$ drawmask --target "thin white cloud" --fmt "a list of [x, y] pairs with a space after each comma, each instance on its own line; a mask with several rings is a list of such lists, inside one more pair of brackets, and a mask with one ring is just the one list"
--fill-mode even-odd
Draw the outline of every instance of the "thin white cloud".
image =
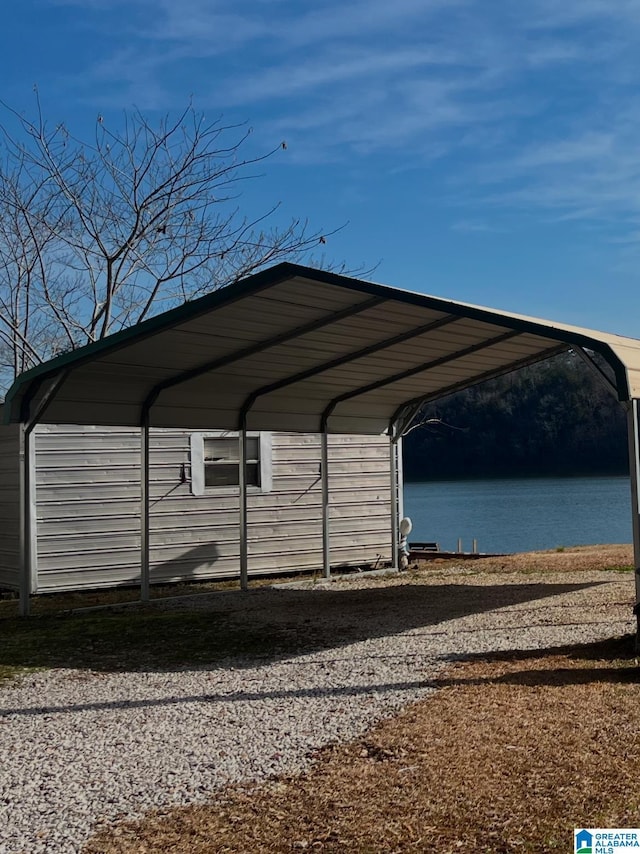
[[545, 142], [534, 148], [528, 148], [516, 158], [515, 165], [521, 169], [532, 168], [543, 166], [557, 166], [576, 165], [580, 163], [588, 163], [610, 157], [614, 153], [615, 141], [612, 133], [598, 133], [588, 132], [583, 136], [577, 139], [564, 139]]
[[[640, 213], [640, 105], [629, 94], [636, 85], [640, 34], [640, 0], [531, 0], [525, 4], [476, 0], [363, 0], [306, 4], [285, 0], [126, 0], [52, 0], [61, 6], [75, 4], [78, 19], [113, 33], [113, 48], [77, 77], [78, 95], [108, 103], [165, 109], [193, 92], [198, 105], [258, 120], [264, 130], [293, 139], [292, 159], [328, 161], [356, 153], [362, 157], [386, 152], [392, 162], [428, 163], [449, 157], [457, 179], [451, 186], [452, 197], [471, 206], [501, 206], [562, 220], [611, 216], [625, 219]], [[476, 222], [474, 215], [459, 222]]]
[[640, 23], [640, 0], [617, 0], [613, 2], [606, 0], [572, 0], [560, 3], [555, 0], [536, 0], [527, 10], [526, 20], [529, 27], [535, 27], [547, 29], [565, 28], [590, 23], [617, 21], [626, 26], [633, 22]]
[[398, 74], [414, 73], [419, 69], [449, 62], [447, 56], [436, 51], [413, 49], [393, 49], [386, 52], [366, 51], [339, 52], [298, 65], [293, 69], [289, 66], [280, 66], [235, 82], [231, 81], [225, 95], [228, 102], [235, 103], [255, 102], [268, 97], [273, 101], [335, 84], [347, 85], [357, 78], [381, 80], [388, 80]]
[[496, 226], [485, 221], [462, 220], [455, 222], [451, 225], [452, 230], [467, 233], [498, 233], [500, 230]]
[[308, 45], [324, 41], [359, 41], [373, 34], [384, 34], [388, 37], [399, 32], [410, 33], [413, 26], [423, 24], [443, 9], [450, 11], [467, 6], [469, 0], [396, 0], [392, 2], [385, 0], [360, 0], [348, 3], [339, 0], [334, 3], [326, 3], [309, 12], [298, 15], [284, 23], [280, 35], [285, 44], [292, 46]]
[[531, 45], [525, 54], [527, 64], [531, 67], [536, 68], [559, 64], [567, 64], [578, 61], [583, 62], [593, 61], [593, 54], [584, 46], [567, 40], [551, 39], [544, 40], [537, 44]]

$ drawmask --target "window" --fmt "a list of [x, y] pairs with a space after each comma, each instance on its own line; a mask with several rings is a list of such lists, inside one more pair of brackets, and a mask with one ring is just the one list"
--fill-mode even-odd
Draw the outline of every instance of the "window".
[[[239, 486], [239, 437], [237, 433], [227, 432], [213, 432], [209, 433], [192, 433], [191, 438], [191, 479], [192, 493], [198, 495]], [[267, 492], [271, 490], [271, 433], [248, 433], [247, 438], [247, 455], [246, 466], [248, 490], [254, 492]]]

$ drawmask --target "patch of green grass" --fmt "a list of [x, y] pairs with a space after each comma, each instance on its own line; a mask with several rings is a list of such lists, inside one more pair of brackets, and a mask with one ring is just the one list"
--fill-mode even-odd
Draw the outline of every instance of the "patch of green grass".
[[26, 670], [56, 667], [83, 668], [104, 671], [181, 669], [196, 666], [213, 665], [229, 657], [244, 657], [262, 660], [281, 654], [297, 654], [315, 643], [312, 630], [284, 625], [262, 625], [254, 627], [233, 624], [228, 617], [215, 614], [209, 611], [161, 610], [151, 608], [122, 611], [105, 610], [63, 615], [45, 615], [28, 619], [14, 618], [0, 620], [0, 680], [10, 678]]
[[619, 566], [606, 566], [602, 567], [603, 572], [604, 571], [616, 572], [621, 573], [634, 572], [635, 568], [633, 565], [621, 565]]
[[4, 682], [5, 683], [13, 679], [18, 677], [31, 670], [30, 668], [21, 667], [5, 665], [0, 664], [0, 688]]
[[[56, 614], [82, 608], [115, 606], [123, 604], [140, 602], [140, 587], [120, 587], [79, 591], [66, 591], [58, 593], [48, 593], [32, 597], [30, 604], [32, 615]], [[231, 581], [200, 583], [184, 583], [153, 586], [150, 592], [151, 599], [156, 600], [165, 599], [178, 596], [193, 595], [227, 589], [239, 588], [239, 582]], [[5, 617], [18, 616], [18, 597], [0, 601], [0, 618]]]
[[[125, 586], [123, 587], [47, 593], [31, 597], [30, 607], [32, 615], [56, 614], [85, 608], [114, 606], [140, 602], [140, 586]], [[191, 581], [153, 585], [150, 591], [150, 598], [155, 601], [195, 595], [240, 589], [239, 579], [224, 579], [209, 581]], [[277, 576], [267, 576], [250, 579], [251, 588], [270, 586], [276, 582], [292, 579], [298, 581], [315, 580], [317, 573], [311, 572], [292, 572]], [[19, 604], [17, 594], [14, 598], [0, 599], [0, 618], [17, 616]]]

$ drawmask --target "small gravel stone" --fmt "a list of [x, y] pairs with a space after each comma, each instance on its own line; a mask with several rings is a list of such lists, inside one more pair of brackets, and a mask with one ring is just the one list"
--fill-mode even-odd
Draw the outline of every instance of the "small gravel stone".
[[[530, 591], [523, 590], [523, 576], [480, 576], [446, 577], [451, 589], [451, 613], [429, 613], [429, 586], [443, 585], [442, 577], [418, 584], [410, 575], [301, 586], [290, 590], [283, 605], [274, 590], [257, 590], [243, 600], [238, 593], [193, 602], [194, 607], [268, 615], [273, 607], [296, 609], [296, 595], [322, 622], [328, 636], [356, 623], [360, 639], [306, 654], [263, 663], [238, 659], [213, 667], [173, 672], [89, 673], [64, 669], [35, 673], [0, 688], [0, 853], [53, 852], [60, 854], [79, 852], [97, 826], [119, 819], [136, 817], [153, 808], [199, 803], [214, 798], [216, 789], [230, 782], [261, 780], [276, 774], [301, 772], [313, 759], [314, 751], [328, 743], [353, 739], [384, 716], [432, 691], [430, 681], [451, 658], [506, 649], [534, 649], [593, 641], [632, 631], [633, 578], [594, 571], [532, 578]], [[484, 606], [487, 585], [519, 585], [512, 603], [493, 608]], [[324, 602], [327, 589], [357, 598], [337, 608], [335, 596]], [[379, 594], [368, 600], [369, 588]]]

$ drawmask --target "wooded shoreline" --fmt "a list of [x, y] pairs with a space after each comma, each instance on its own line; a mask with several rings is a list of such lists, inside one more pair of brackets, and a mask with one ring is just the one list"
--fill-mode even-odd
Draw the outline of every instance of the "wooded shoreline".
[[625, 408], [575, 354], [569, 353], [464, 390], [425, 407], [403, 443], [404, 477], [408, 481], [485, 477], [514, 477], [542, 475], [623, 475], [629, 472]]

